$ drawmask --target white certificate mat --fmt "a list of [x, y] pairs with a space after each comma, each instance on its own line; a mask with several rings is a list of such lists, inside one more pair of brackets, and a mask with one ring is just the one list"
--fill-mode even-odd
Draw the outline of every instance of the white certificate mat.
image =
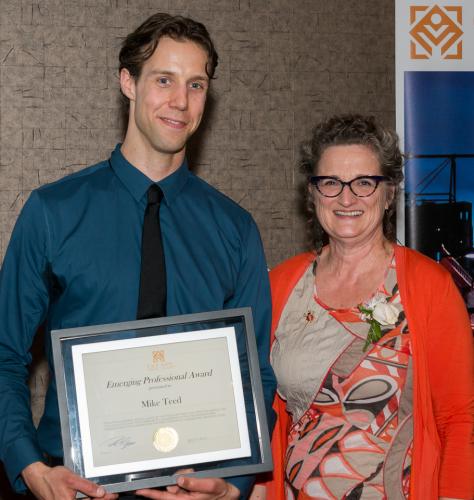
[[76, 345], [72, 346], [72, 356], [76, 388], [79, 424], [85, 477], [95, 477], [180, 466], [251, 456], [249, 437], [235, 331], [234, 327], [219, 328]]

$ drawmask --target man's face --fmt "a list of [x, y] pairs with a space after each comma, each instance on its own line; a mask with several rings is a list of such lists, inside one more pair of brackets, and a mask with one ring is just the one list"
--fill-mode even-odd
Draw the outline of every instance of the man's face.
[[171, 156], [183, 152], [187, 141], [199, 126], [204, 109], [209, 81], [206, 71], [207, 54], [203, 48], [190, 40], [178, 41], [163, 36], [160, 40], [154, 53], [144, 64], [140, 75], [136, 80], [129, 77], [127, 70], [122, 70], [122, 89], [130, 100], [130, 109], [129, 132], [133, 133], [136, 147], [151, 149], [159, 153]]

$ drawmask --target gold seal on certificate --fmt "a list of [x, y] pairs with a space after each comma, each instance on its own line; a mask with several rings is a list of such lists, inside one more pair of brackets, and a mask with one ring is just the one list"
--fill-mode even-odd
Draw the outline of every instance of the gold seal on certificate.
[[153, 438], [153, 445], [158, 451], [166, 453], [170, 452], [175, 449], [178, 443], [179, 439], [178, 432], [174, 428], [170, 427], [162, 427], [155, 432]]

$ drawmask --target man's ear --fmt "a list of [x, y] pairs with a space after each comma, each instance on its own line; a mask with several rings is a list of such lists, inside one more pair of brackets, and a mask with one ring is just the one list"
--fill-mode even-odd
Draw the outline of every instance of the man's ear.
[[126, 68], [122, 68], [120, 72], [120, 85], [123, 95], [127, 97], [130, 101], [134, 101], [136, 96], [136, 84], [135, 79]]

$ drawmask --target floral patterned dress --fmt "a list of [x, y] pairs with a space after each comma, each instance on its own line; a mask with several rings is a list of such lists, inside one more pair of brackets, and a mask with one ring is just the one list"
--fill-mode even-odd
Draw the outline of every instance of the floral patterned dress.
[[394, 305], [398, 310], [398, 318], [395, 325], [382, 327], [382, 338], [363, 351], [370, 324], [362, 319], [358, 309], [334, 310], [322, 303], [314, 293], [313, 274], [310, 268], [293, 292], [286, 306], [276, 332], [271, 358], [278, 381], [278, 391], [287, 402], [287, 408], [293, 417], [293, 425], [290, 430], [285, 465], [286, 495], [288, 499], [408, 499], [412, 434], [412, 378], [410, 337], [397, 286], [395, 264], [393, 260], [374, 298]]

